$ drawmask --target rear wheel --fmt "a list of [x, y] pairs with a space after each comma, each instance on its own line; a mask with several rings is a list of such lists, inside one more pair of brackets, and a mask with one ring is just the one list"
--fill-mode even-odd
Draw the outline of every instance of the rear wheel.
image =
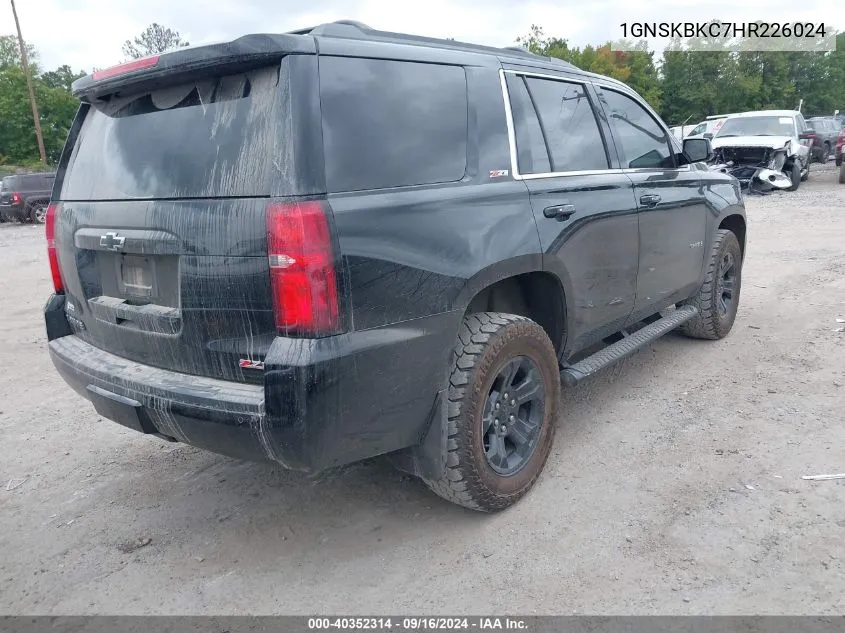
[[427, 486], [445, 499], [471, 509], [488, 512], [501, 510], [515, 503], [532, 487], [544, 467], [553, 442], [560, 390], [559, 370], [555, 351], [546, 333], [538, 324], [524, 317], [502, 313], [484, 312], [465, 316], [459, 335], [454, 355], [449, 387], [446, 474], [438, 480], [426, 480]]
[[742, 254], [739, 243], [734, 233], [728, 230], [719, 229], [716, 233], [704, 282], [697, 293], [682, 304], [695, 306], [698, 310], [696, 317], [682, 325], [679, 330], [683, 334], [695, 338], [716, 340], [724, 337], [730, 332], [736, 316], [740, 296], [741, 282]]
[[831, 151], [831, 147], [829, 143], [825, 141], [823, 148], [822, 156], [820, 162], [826, 164], [830, 157]]
[[789, 191], [795, 191], [799, 188], [801, 180], [802, 181], [800, 164], [796, 160], [792, 165], [790, 170], [786, 172], [790, 178], [792, 185], [785, 190]]
[[28, 215], [29, 219], [32, 223], [44, 224], [46, 217], [47, 205], [40, 203], [35, 203], [31, 208]]

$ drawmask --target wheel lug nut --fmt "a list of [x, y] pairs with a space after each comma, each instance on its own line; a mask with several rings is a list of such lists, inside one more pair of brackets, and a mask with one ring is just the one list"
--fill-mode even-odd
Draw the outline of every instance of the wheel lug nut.
[[516, 405], [516, 403], [515, 399], [512, 399], [510, 403], [512, 407]]
[[501, 425], [501, 431], [503, 434], [507, 432], [507, 427], [503, 425], [502, 427]]
[[497, 418], [494, 419], [494, 424], [495, 426], [499, 426], [500, 422], [501, 421]]
[[500, 404], [498, 402], [496, 403], [495, 403], [494, 407], [497, 411], [500, 407]]
[[509, 417], [509, 421], [512, 422], [516, 421], [515, 420], [515, 416], [514, 415], [510, 415]]

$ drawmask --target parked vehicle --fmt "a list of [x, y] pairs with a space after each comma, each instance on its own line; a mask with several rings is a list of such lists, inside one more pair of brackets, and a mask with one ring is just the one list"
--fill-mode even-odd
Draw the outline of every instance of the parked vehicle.
[[56, 172], [44, 172], [46, 173], [24, 174], [7, 176], [0, 180], [0, 220], [44, 223]]
[[72, 85], [82, 104], [61, 159], [60, 176], [47, 217], [48, 252], [55, 291], [44, 308], [50, 355], [61, 376], [103, 416], [135, 430], [242, 458], [265, 460], [309, 473], [383, 454], [450, 501], [481, 511], [496, 511], [515, 503], [536, 481], [550, 452], [559, 410], [561, 381], [571, 386], [675, 328], [695, 338], [720, 339], [731, 331], [739, 302], [746, 231], [745, 214], [738, 181], [706, 168], [711, 146], [707, 139], [686, 140], [683, 150], [645, 100], [619, 81], [524, 52], [377, 31], [344, 21], [279, 35], [249, 35], [228, 43], [178, 50], [94, 73]]
[[808, 179], [810, 166], [810, 148], [813, 138], [813, 134], [800, 112], [788, 110], [770, 110], [736, 114], [727, 119], [713, 139], [714, 161], [723, 171], [739, 179], [743, 186], [752, 191], [767, 191], [773, 188], [797, 191], [801, 181]]
[[845, 184], [845, 161], [843, 161], [843, 152], [845, 152], [845, 127], [843, 127], [839, 134], [836, 144], [835, 151], [835, 165], [840, 168], [839, 179], [839, 184]]
[[712, 139], [722, 126], [729, 115], [719, 115], [710, 117], [695, 126], [684, 138], [705, 138]]
[[826, 163], [834, 153], [836, 142], [840, 132], [843, 128], [839, 121], [833, 117], [814, 117], [806, 120], [809, 127], [808, 133], [813, 135], [813, 144], [812, 146], [813, 158], [819, 162]]

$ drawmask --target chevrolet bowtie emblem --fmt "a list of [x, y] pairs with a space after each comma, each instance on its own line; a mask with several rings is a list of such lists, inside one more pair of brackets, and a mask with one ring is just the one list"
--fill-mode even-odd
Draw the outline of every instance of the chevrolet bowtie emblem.
[[108, 232], [100, 237], [100, 241], [99, 242], [100, 246], [108, 250], [115, 251], [119, 251], [123, 248], [126, 239], [124, 236], [120, 236], [114, 232]]

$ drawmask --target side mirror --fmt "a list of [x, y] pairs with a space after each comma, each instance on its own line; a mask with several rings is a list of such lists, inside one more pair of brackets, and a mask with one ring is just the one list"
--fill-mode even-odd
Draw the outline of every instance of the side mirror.
[[711, 140], [713, 137], [713, 133], [707, 132], [703, 134], [703, 138], [709, 140]]
[[705, 162], [709, 160], [713, 157], [713, 151], [709, 138], [688, 138], [683, 141], [683, 153], [691, 163], [700, 162]]

